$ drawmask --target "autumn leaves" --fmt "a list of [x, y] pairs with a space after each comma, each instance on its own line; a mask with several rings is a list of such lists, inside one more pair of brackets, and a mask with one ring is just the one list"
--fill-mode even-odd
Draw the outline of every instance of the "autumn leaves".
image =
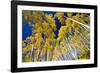
[[[83, 13], [76, 13], [74, 14], [70, 12], [55, 12], [53, 15], [52, 12], [50, 14], [40, 11], [36, 11], [22, 10], [23, 18], [25, 18], [25, 22], [26, 20], [30, 25], [32, 28], [32, 35], [27, 37], [26, 40], [23, 40], [22, 45], [23, 46], [22, 49], [23, 56], [22, 58], [23, 62], [29, 62], [46, 61], [55, 61], [66, 60], [85, 59], [89, 59], [89, 45], [90, 47], [89, 40], [89, 29], [84, 27], [84, 25], [81, 25], [77, 23], [78, 22], [79, 22], [86, 25], [85, 26], [90, 26], [90, 19], [89, 14]], [[59, 30], [57, 28], [57, 24], [55, 18], [57, 18], [60, 22], [61, 26]], [[58, 30], [58, 34], [53, 32], [57, 30]], [[73, 20], [67, 19], [69, 18], [73, 19]], [[56, 34], [59, 36], [57, 37], [56, 38]], [[73, 21], [74, 19], [75, 21]], [[75, 22], [76, 20], [77, 22]]]

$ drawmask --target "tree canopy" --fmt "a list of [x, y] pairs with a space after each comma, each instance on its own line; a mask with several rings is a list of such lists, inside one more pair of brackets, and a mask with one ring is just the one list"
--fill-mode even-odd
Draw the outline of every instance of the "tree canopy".
[[[85, 59], [89, 59], [90, 57], [90, 28], [85, 27], [87, 26], [90, 27], [90, 15], [86, 13], [80, 13], [64, 12], [60, 12], [48, 13], [45, 11], [38, 11], [26, 10], [22, 10], [23, 20], [24, 18], [22, 26], [26, 25], [23, 23], [26, 22], [27, 22], [29, 26], [31, 26], [32, 31], [31, 35], [27, 36], [27, 38], [26, 39], [22, 41], [22, 58], [23, 62], [27, 62], [44, 61], [53, 61], [68, 60]], [[58, 27], [61, 29], [57, 29], [57, 25], [60, 25], [60, 24], [62, 25]], [[56, 20], [57, 18], [60, 23], [55, 22], [57, 21]], [[58, 37], [55, 36], [58, 35]]]

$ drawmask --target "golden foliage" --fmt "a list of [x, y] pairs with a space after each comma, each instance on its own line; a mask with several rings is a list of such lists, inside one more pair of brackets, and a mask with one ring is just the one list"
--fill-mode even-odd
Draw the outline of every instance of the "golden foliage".
[[[23, 62], [38, 61], [53, 61], [62, 60], [62, 57], [65, 61], [66, 60], [68, 59], [64, 57], [69, 57], [65, 54], [69, 53], [72, 54], [71, 50], [76, 49], [78, 54], [77, 57], [73, 58], [75, 57], [71, 56], [71, 59], [89, 59], [90, 55], [89, 54], [90, 51], [89, 50], [90, 45], [89, 44], [89, 36], [90, 30], [83, 27], [79, 24], [71, 20], [64, 16], [64, 12], [56, 12], [54, 15], [54, 16], [51, 14], [47, 14], [43, 12], [35, 11], [30, 11], [24, 10], [23, 13], [23, 17], [29, 22], [30, 22], [33, 29], [32, 31], [32, 35], [26, 38], [26, 40], [23, 40], [22, 45], [23, 58]], [[67, 15], [68, 17], [73, 19], [81, 23], [88, 25], [90, 25], [90, 18], [88, 14], [82, 13], [78, 13], [75, 15], [72, 14], [74, 13], [68, 12]], [[61, 25], [61, 26], [59, 30], [56, 28], [56, 25], [55, 18], [59, 18], [58, 19], [61, 23], [66, 25]], [[57, 39], [54, 31], [58, 30], [58, 35]], [[34, 23], [31, 22], [34, 21]]]

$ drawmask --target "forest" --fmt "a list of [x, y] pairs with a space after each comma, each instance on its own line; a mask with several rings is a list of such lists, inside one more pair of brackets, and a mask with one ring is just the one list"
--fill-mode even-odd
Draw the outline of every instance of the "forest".
[[52, 61], [57, 61], [74, 60], [83, 60], [90, 59], [90, 14], [88, 13], [84, 13], [66, 12], [62, 12], [44, 11], [38, 11], [26, 10], [22, 10], [22, 62], [35, 62]]

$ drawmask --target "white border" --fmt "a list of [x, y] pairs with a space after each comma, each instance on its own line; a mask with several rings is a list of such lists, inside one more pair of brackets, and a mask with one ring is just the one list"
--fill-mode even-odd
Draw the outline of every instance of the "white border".
[[[18, 8], [17, 12], [18, 14], [17, 13], [18, 19], [17, 18], [18, 22], [18, 26], [17, 31], [18, 29], [18, 36], [17, 34], [18, 39], [17, 43], [18, 45], [17, 51], [18, 49], [17, 54], [18, 59], [17, 57], [18, 64], [17, 62], [17, 64], [18, 68], [33, 67], [49, 66], [53, 66], [64, 65], [69, 65], [84, 64], [93, 64], [94, 62], [94, 30], [93, 32], [94, 28], [94, 10], [90, 9], [80, 9], [76, 8], [78, 9], [74, 8], [65, 8], [51, 7], [46, 7], [40, 6], [42, 7], [38, 6], [27, 6], [19, 5]], [[30, 10], [45, 11], [53, 11], [68, 12], [78, 12], [82, 13], [80, 12], [85, 13], [90, 13], [90, 59], [88, 60], [77, 60], [63, 61], [59, 61], [45, 62], [34, 62], [22, 63], [22, 10]]]

